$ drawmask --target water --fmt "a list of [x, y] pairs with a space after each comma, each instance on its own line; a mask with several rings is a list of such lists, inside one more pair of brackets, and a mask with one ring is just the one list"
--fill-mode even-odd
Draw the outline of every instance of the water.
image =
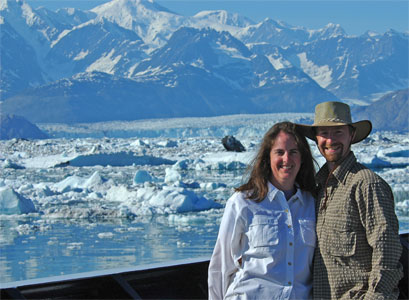
[[[26, 233], [12, 237], [15, 243], [2, 246], [0, 258], [1, 274], [1, 282], [5, 282], [59, 275], [122, 267], [127, 267], [167, 261], [189, 257], [199, 257], [211, 254], [218, 228], [216, 220], [218, 212], [208, 213], [208, 222], [200, 220], [195, 224], [169, 224], [169, 219], [165, 217], [146, 218], [132, 221], [124, 220], [106, 221], [101, 223], [87, 222], [83, 220], [73, 220], [69, 222], [62, 220], [57, 220], [41, 225], [50, 227], [42, 232], [40, 225], [28, 228]], [[1, 229], [16, 227], [15, 221], [7, 220], [1, 220]], [[17, 222], [21, 226], [37, 223], [33, 220]]]
[[[122, 267], [129, 267], [180, 259], [211, 256], [217, 235], [222, 209], [215, 209], [204, 212], [138, 218], [134, 220], [120, 219], [99, 221], [95, 220], [74, 219], [70, 220], [60, 219], [44, 221], [40, 218], [29, 218], [17, 221], [3, 218], [0, 221], [1, 238], [0, 243], [0, 282], [6, 282], [92, 271]], [[400, 230], [409, 230], [409, 217], [400, 214]], [[11, 228], [18, 228], [18, 233], [8, 230]]]
[[[179, 214], [171, 214], [124, 218], [111, 218], [102, 214], [88, 217], [75, 218], [74, 207], [83, 211], [95, 204], [87, 200], [78, 199], [79, 195], [72, 193], [70, 199], [47, 197], [47, 203], [42, 204], [46, 208], [67, 206], [66, 214], [62, 213], [52, 218], [40, 214], [33, 217], [0, 215], [0, 282], [7, 282], [123, 267], [137, 266], [187, 258], [210, 257], [217, 236], [219, 223], [223, 211], [219, 209]], [[44, 170], [4, 170], [3, 175], [10, 180], [25, 182], [56, 182], [71, 175], [88, 176], [96, 170], [100, 170], [103, 176], [110, 178], [114, 185], [132, 181], [132, 176], [135, 172], [136, 167], [106, 168], [96, 167], [82, 168], [56, 168]], [[235, 187], [241, 179], [242, 169], [229, 172], [213, 171], [206, 171], [183, 171], [184, 181], [190, 181], [194, 178], [200, 178], [204, 182], [216, 181], [226, 182]], [[196, 191], [199, 195], [224, 203], [232, 192], [231, 187], [220, 190]], [[165, 172], [163, 167], [151, 168], [151, 173], [157, 176]], [[109, 204], [101, 202], [100, 208]]]

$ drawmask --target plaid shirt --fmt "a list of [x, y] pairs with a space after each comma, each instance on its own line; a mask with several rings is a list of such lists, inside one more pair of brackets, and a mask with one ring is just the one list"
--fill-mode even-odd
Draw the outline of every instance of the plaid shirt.
[[402, 249], [399, 238], [398, 227], [398, 221], [394, 211], [394, 201], [391, 189], [383, 179], [367, 168], [357, 162], [354, 153], [350, 152], [343, 162], [330, 174], [326, 163], [317, 174], [317, 182], [319, 186], [319, 192], [317, 204], [317, 232], [318, 246], [315, 252], [313, 275], [313, 294], [315, 299], [397, 299], [399, 291], [397, 286], [402, 275], [402, 267], [399, 261]]

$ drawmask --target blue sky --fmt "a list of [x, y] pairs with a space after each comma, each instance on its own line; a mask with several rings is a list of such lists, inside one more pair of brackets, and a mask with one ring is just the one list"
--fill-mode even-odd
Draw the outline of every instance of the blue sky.
[[[401, 32], [409, 31], [409, 0], [390, 0], [386, 1], [376, 0], [361, 1], [357, 0], [327, 0], [323, 1], [319, 0], [314, 1], [308, 0], [266, 0], [262, 1], [256, 0], [162, 0], [155, 0], [161, 5], [175, 12], [189, 17], [202, 10], [215, 10], [222, 9], [240, 14], [258, 22], [268, 17], [275, 20], [280, 20], [295, 26], [301, 26], [311, 29], [321, 28], [330, 23], [340, 24], [348, 34], [359, 35], [369, 30], [383, 33], [391, 28]], [[53, 10], [63, 7], [74, 7], [84, 9], [89, 9], [108, 1], [105, 0], [26, 0], [32, 7], [44, 6]]]

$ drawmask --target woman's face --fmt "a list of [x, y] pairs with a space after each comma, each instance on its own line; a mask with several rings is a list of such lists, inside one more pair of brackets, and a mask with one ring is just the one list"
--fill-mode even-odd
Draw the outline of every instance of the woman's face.
[[272, 181], [273, 185], [279, 189], [284, 191], [293, 189], [296, 177], [299, 171], [301, 164], [301, 154], [299, 150], [295, 140], [293, 136], [282, 131], [277, 135], [270, 152], [270, 164], [272, 172]]

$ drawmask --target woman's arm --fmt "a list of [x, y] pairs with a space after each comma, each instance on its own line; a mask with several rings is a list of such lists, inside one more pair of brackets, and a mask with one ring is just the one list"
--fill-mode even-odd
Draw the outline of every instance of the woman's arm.
[[232, 277], [240, 266], [239, 260], [241, 257], [240, 241], [244, 226], [238, 205], [237, 193], [227, 201], [224, 213], [221, 222], [218, 236], [214, 250], [210, 262], [208, 273], [208, 283], [209, 299], [213, 299], [218, 300], [223, 299], [226, 292], [231, 282]]

